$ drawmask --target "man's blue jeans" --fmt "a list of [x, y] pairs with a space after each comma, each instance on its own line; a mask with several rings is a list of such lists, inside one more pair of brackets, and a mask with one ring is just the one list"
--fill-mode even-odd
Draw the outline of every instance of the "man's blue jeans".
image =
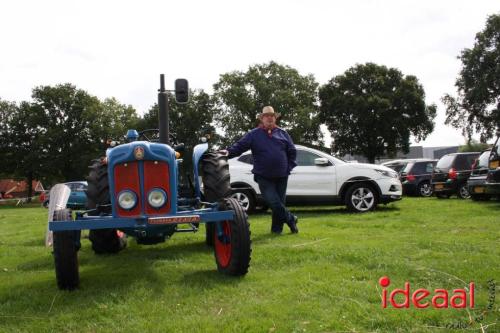
[[258, 175], [254, 175], [254, 180], [258, 183], [261, 194], [266, 202], [272, 210], [272, 224], [271, 231], [278, 233], [282, 232], [284, 224], [293, 221], [294, 217], [287, 209], [285, 205], [286, 203], [286, 193], [288, 177], [274, 178], [268, 178]]

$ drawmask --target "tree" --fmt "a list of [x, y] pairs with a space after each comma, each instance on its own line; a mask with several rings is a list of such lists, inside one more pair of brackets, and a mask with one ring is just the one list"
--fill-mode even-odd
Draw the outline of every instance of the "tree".
[[[214, 112], [213, 102], [210, 96], [202, 90], [191, 90], [189, 102], [185, 104], [179, 104], [175, 103], [175, 98], [173, 94], [169, 93], [169, 126], [170, 132], [175, 134], [179, 142], [184, 143], [189, 152], [195, 145], [199, 143], [201, 138], [205, 132], [214, 132], [213, 124]], [[150, 129], [154, 129], [158, 128], [158, 105], [154, 104], [138, 123], [138, 130]], [[187, 168], [191, 163], [191, 154], [186, 153], [183, 157]]]
[[480, 133], [480, 141], [484, 142], [493, 137], [496, 129], [500, 129], [500, 15], [490, 15], [487, 20], [485, 29], [476, 34], [474, 47], [471, 49], [465, 48], [458, 57], [462, 63], [462, 68], [455, 84], [457, 91], [457, 98], [447, 94], [441, 99], [447, 108], [446, 113], [447, 117], [445, 123], [462, 130], [463, 135], [470, 141], [474, 132]]
[[372, 164], [376, 158], [385, 154], [395, 155], [399, 149], [407, 153], [409, 149], [411, 134], [419, 141], [423, 139], [432, 132], [434, 125], [433, 120], [436, 115], [436, 105], [425, 105], [425, 96], [424, 89], [415, 76], [405, 76], [397, 69], [389, 68], [371, 63], [359, 64], [349, 69], [342, 75], [334, 77], [325, 85], [320, 88], [319, 97], [321, 102], [319, 119], [326, 124], [332, 136], [334, 146], [333, 150], [340, 154], [359, 154], [365, 156]]
[[37, 108], [33, 108], [31, 104], [27, 102], [22, 102], [19, 106], [14, 103], [4, 102], [0, 102], [0, 112], [1, 134], [0, 151], [2, 155], [2, 170], [4, 174], [16, 178], [25, 178], [29, 189], [27, 195], [30, 199], [32, 195], [32, 184], [33, 180], [41, 178], [49, 160], [50, 160], [42, 147], [46, 130], [46, 120], [43, 113]]
[[129, 106], [120, 105], [115, 99], [108, 99], [103, 103], [96, 97], [68, 83], [55, 86], [43, 86], [33, 89], [32, 101], [32, 108], [43, 114], [46, 120], [46, 131], [42, 139], [43, 143], [43, 148], [42, 152], [50, 157], [50, 161], [43, 173], [52, 180], [64, 181], [81, 180], [88, 174], [88, 166], [93, 159], [103, 155], [105, 147], [104, 143], [107, 139], [125, 134], [124, 128], [137, 117], [134, 110]]
[[238, 139], [257, 125], [256, 116], [262, 109], [266, 105], [272, 105], [276, 112], [281, 113], [280, 126], [286, 129], [296, 143], [303, 141], [311, 143], [322, 139], [317, 114], [317, 91], [318, 85], [312, 75], [302, 76], [294, 69], [288, 66], [281, 65], [274, 62], [252, 66], [245, 72], [235, 71], [221, 75], [219, 80], [214, 86], [214, 95], [216, 106], [215, 120], [217, 124], [224, 132], [226, 144], [231, 143]]
[[481, 152], [491, 147], [492, 146], [485, 143], [481, 143], [476, 140], [472, 139], [472, 140], [467, 141], [465, 145], [460, 146], [458, 150], [460, 152]]

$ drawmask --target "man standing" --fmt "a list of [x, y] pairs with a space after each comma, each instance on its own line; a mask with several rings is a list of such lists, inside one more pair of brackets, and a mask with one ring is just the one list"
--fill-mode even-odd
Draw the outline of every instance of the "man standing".
[[290, 213], [285, 205], [287, 182], [291, 171], [296, 165], [296, 149], [292, 140], [288, 133], [276, 125], [276, 121], [280, 114], [275, 112], [272, 106], [266, 106], [258, 116], [260, 123], [258, 127], [250, 131], [238, 141], [223, 152], [228, 154], [228, 158], [236, 157], [250, 149], [253, 156], [253, 168], [254, 180], [258, 183], [260, 191], [264, 199], [272, 210], [272, 223], [271, 232], [278, 234], [282, 233], [284, 223], [288, 225], [292, 233], [298, 233], [297, 223], [299, 219]]

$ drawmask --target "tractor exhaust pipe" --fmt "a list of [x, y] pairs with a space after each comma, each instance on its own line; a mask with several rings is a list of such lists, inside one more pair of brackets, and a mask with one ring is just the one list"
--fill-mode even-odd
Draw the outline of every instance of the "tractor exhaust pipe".
[[165, 85], [164, 74], [160, 74], [160, 87], [158, 95], [158, 102], [159, 112], [158, 116], [159, 124], [159, 143], [169, 144], [169, 121], [168, 98], [168, 94], [165, 89]]

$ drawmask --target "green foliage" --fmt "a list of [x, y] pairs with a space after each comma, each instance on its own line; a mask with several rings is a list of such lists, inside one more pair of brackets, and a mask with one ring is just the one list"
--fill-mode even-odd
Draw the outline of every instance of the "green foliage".
[[481, 152], [491, 147], [492, 146], [486, 143], [481, 143], [476, 140], [471, 140], [464, 145], [460, 146], [458, 150], [460, 152]]
[[44, 171], [50, 168], [50, 162], [46, 149], [44, 149], [47, 130], [47, 119], [41, 110], [26, 102], [17, 105], [14, 103], [0, 102], [1, 128], [0, 150], [2, 154], [2, 173], [6, 176], [17, 178], [25, 178], [28, 185], [28, 197], [32, 196], [32, 180], [39, 179], [44, 175]]
[[335, 151], [340, 154], [359, 154], [365, 156], [373, 163], [376, 158], [385, 154], [394, 154], [399, 150], [409, 152], [410, 136], [413, 135], [418, 141], [425, 139], [427, 135], [431, 133], [434, 127], [433, 119], [436, 115], [436, 105], [425, 105], [425, 95], [423, 87], [415, 76], [405, 76], [397, 69], [389, 68], [371, 63], [359, 64], [349, 69], [342, 75], [334, 77], [325, 85], [320, 88], [319, 97], [321, 102], [320, 113], [320, 120], [326, 124], [332, 135]]
[[[212, 249], [205, 246], [204, 232], [176, 234], [165, 243], [152, 246], [140, 246], [130, 239], [129, 247], [117, 255], [97, 256], [93, 254], [88, 239], [82, 238], [80, 257], [81, 288], [73, 292], [57, 291], [51, 250], [43, 246], [48, 210], [40, 208], [0, 208], [0, 332], [305, 332], [375, 332], [386, 333], [462, 332], [440, 328], [447, 324], [459, 321], [468, 322], [469, 316], [482, 314], [488, 303], [487, 281], [494, 278], [498, 284], [500, 261], [498, 203], [453, 199], [442, 201], [435, 198], [406, 198], [369, 214], [350, 214], [342, 207], [292, 207], [292, 212], [300, 217], [299, 235], [270, 236], [271, 213], [250, 215], [253, 248], [250, 272], [243, 278], [226, 277], [217, 273]], [[464, 287], [470, 280], [476, 282], [475, 309], [467, 309], [382, 309], [378, 279], [388, 275], [392, 281], [388, 291], [404, 287], [405, 281], [410, 281], [412, 293], [418, 288], [451, 290]], [[496, 326], [485, 326], [499, 321], [498, 290], [497, 300], [492, 310], [484, 314], [483, 328], [486, 333], [497, 332]], [[481, 332], [480, 324], [474, 323], [467, 332]]]
[[476, 34], [474, 47], [470, 49], [463, 49], [459, 58], [462, 63], [462, 68], [455, 84], [457, 91], [457, 97], [446, 94], [442, 99], [447, 108], [446, 113], [447, 117], [445, 123], [462, 130], [463, 135], [470, 140], [474, 132], [478, 132], [482, 143], [493, 137], [496, 129], [500, 129], [500, 14], [489, 16], [484, 30]]
[[62, 84], [55, 86], [41, 86], [33, 89], [32, 102], [22, 102], [19, 106], [14, 103], [0, 101], [0, 122], [1, 128], [0, 151], [5, 159], [3, 166], [3, 172], [11, 176], [26, 178], [30, 185], [30, 179], [38, 179], [43, 181], [47, 186], [54, 182], [84, 179], [88, 172], [88, 166], [91, 160], [104, 154], [106, 139], [119, 137], [124, 135], [127, 129], [135, 126], [139, 119], [131, 106], [121, 105], [115, 98], [107, 99], [103, 102], [70, 84]]
[[215, 116], [218, 125], [224, 132], [226, 144], [234, 142], [257, 125], [256, 115], [260, 113], [264, 106], [272, 105], [276, 112], [281, 113], [280, 126], [286, 129], [296, 143], [319, 141], [322, 137], [319, 127], [320, 123], [317, 116], [317, 91], [318, 85], [312, 75], [302, 76], [294, 69], [288, 66], [281, 65], [274, 62], [252, 66], [245, 72], [235, 71], [221, 75], [219, 80], [214, 86], [214, 95], [217, 110]]
[[[174, 94], [169, 93], [169, 128], [170, 132], [176, 135], [178, 141], [185, 144], [187, 153], [183, 156], [187, 165], [190, 164], [192, 148], [199, 143], [201, 138], [205, 132], [213, 132], [215, 131], [212, 125], [214, 116], [214, 109], [213, 102], [210, 96], [202, 90], [191, 90], [189, 102], [185, 104], [176, 104]], [[138, 130], [151, 129], [158, 129], [158, 105], [154, 104], [138, 123]]]

